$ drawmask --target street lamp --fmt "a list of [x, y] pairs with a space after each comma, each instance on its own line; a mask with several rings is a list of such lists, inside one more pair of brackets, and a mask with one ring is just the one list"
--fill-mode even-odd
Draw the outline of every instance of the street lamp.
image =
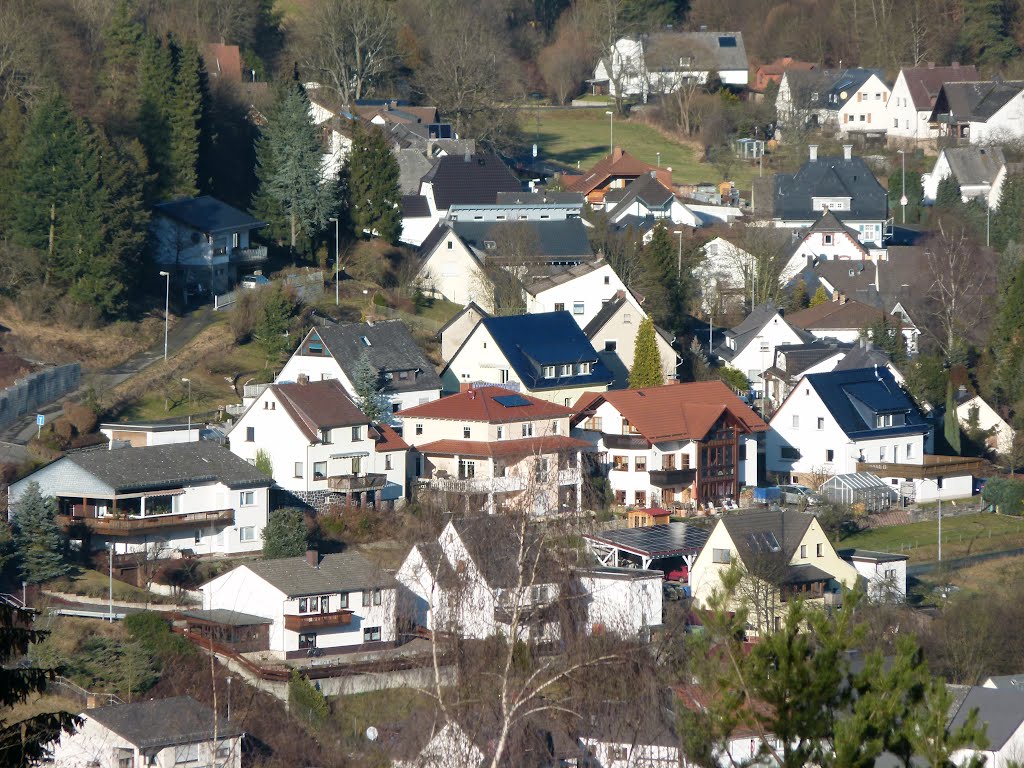
[[678, 236], [678, 245], [677, 268], [677, 279], [681, 279], [681, 266], [682, 246], [682, 242], [683, 230], [674, 230], [673, 234]]
[[339, 219], [335, 217], [331, 217], [329, 221], [335, 223], [335, 276], [336, 298], [336, 306], [338, 306], [340, 302], [339, 283], [339, 274], [340, 270], [339, 263], [339, 252], [340, 248], [339, 239]]
[[901, 149], [897, 150], [901, 157], [901, 167], [902, 193], [900, 201], [902, 212], [902, 223], [906, 224], [906, 206], [908, 202], [908, 199], [906, 195], [905, 176], [905, 151]]
[[942, 560], [942, 518], [941, 495], [941, 487], [939, 484], [939, 479], [933, 478], [923, 478], [922, 483], [927, 482], [931, 482], [935, 483], [938, 506], [938, 540], [937, 559], [940, 564]]
[[166, 362], [168, 355], [168, 331], [169, 309], [169, 283], [170, 273], [166, 271], [160, 271], [159, 274], [166, 278], [165, 305], [165, 322], [164, 345], [164, 361]]
[[614, 153], [613, 123], [614, 117], [614, 112], [610, 110], [606, 110], [605, 114], [609, 116], [610, 136], [610, 155]]
[[109, 564], [108, 583], [108, 619], [109, 623], [113, 623], [113, 610], [112, 587], [112, 570], [114, 550], [114, 543], [109, 541], [108, 546], [109, 553], [108, 560]]
[[660, 151], [658, 152], [656, 152], [657, 160], [657, 166], [660, 170], [660, 155], [661, 155]]
[[191, 383], [190, 378], [183, 377], [181, 380], [182, 383], [187, 383], [188, 387], [188, 429], [187, 436], [188, 434], [187, 442], [191, 442]]

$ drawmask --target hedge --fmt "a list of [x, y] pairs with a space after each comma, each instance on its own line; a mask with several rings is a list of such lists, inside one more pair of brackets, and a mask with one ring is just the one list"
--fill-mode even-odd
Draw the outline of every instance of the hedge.
[[983, 489], [982, 496], [985, 501], [994, 505], [997, 511], [1004, 514], [1020, 516], [1024, 513], [1024, 480], [1013, 478], [991, 478], [986, 483]]

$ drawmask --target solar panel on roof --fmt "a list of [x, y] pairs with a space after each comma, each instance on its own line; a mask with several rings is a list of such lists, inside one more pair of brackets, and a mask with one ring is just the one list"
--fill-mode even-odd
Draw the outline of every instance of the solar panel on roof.
[[757, 531], [746, 534], [746, 538], [753, 551], [760, 553], [779, 552], [781, 548], [774, 533], [770, 531]]
[[531, 405], [530, 401], [518, 394], [513, 394], [509, 395], [504, 395], [493, 397], [494, 400], [505, 407], [510, 408], [526, 406]]

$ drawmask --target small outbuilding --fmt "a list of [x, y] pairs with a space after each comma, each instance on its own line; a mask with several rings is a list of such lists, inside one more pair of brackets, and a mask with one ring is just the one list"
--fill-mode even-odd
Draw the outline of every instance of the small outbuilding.
[[820, 494], [831, 502], [857, 507], [866, 512], [875, 512], [889, 508], [896, 498], [896, 492], [892, 487], [874, 474], [866, 472], [857, 472], [833, 476], [820, 487]]

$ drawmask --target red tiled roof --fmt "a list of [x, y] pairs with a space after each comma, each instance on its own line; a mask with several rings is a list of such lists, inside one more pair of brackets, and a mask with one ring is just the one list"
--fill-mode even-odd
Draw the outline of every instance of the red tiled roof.
[[375, 452], [381, 452], [401, 451], [408, 450], [409, 446], [393, 428], [385, 424], [377, 424], [373, 426], [372, 430], [376, 431], [380, 439], [376, 440]]
[[[885, 314], [882, 310], [852, 299], [828, 302], [787, 315], [786, 319], [791, 325], [806, 330], [831, 330], [862, 329], [881, 319]], [[896, 316], [888, 318], [893, 324], [899, 323], [902, 328], [911, 327]]]
[[768, 430], [768, 425], [746, 405], [722, 381], [708, 381], [596, 393], [585, 393], [574, 406], [578, 413], [574, 423], [581, 421], [585, 413], [591, 413], [604, 402], [608, 402], [644, 437], [653, 443], [669, 440], [701, 440], [725, 413], [730, 414], [747, 432], [759, 432]]
[[[496, 386], [487, 386], [448, 396], [435, 401], [405, 409], [398, 414], [401, 418], [430, 418], [493, 423], [503, 423], [572, 416], [575, 410], [551, 402]], [[529, 401], [529, 405], [507, 407], [495, 398], [513, 396]]]
[[588, 194], [610, 178], [617, 177], [638, 177], [653, 171], [657, 173], [658, 177], [666, 187], [671, 188], [671, 175], [665, 169], [661, 169], [642, 161], [617, 146], [611, 154], [605, 157], [592, 167], [588, 173], [574, 180], [566, 180], [566, 190], [584, 194]]
[[436, 441], [415, 447], [420, 453], [430, 455], [454, 455], [475, 457], [494, 458], [535, 454], [548, 454], [568, 450], [580, 450], [590, 447], [589, 443], [566, 436], [557, 436], [553, 435], [525, 439], [494, 441], [489, 442], [446, 439]]
[[320, 440], [319, 430], [369, 423], [368, 419], [353, 402], [337, 379], [302, 383], [280, 384], [271, 385], [270, 389], [296, 424], [315, 443]]
[[242, 78], [242, 72], [240, 50], [238, 46], [213, 43], [205, 45], [204, 56], [208, 72], [213, 76], [218, 76], [228, 81], [241, 82]]
[[759, 67], [758, 71], [765, 75], [780, 75], [789, 70], [811, 71], [817, 68], [816, 64], [793, 59], [790, 57], [781, 57], [770, 63], [764, 64]]

